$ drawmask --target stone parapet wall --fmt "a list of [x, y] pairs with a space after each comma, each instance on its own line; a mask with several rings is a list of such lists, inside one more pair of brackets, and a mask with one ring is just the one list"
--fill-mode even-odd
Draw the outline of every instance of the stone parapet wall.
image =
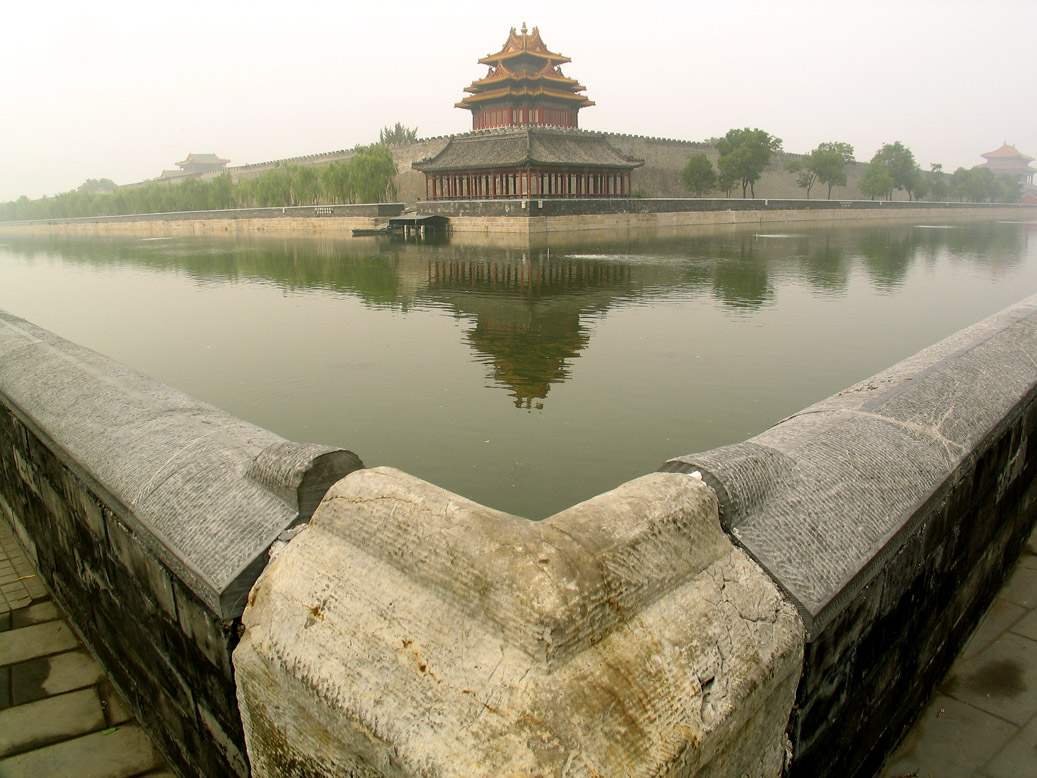
[[796, 603], [808, 630], [804, 666], [792, 722], [793, 776], [871, 776], [903, 735], [1002, 584], [1037, 518], [1037, 405], [1037, 295], [956, 334], [877, 375], [800, 412], [742, 443], [674, 460], [662, 469], [674, 472], [700, 471], [718, 494], [725, 528]]
[[172, 765], [184, 776], [247, 776], [249, 771], [236, 701], [231, 657], [247, 592], [267, 561], [267, 548], [290, 526], [309, 517], [330, 483], [361, 465], [353, 454], [326, 447], [293, 444], [0, 311], [0, 508], [69, 620], [95, 654]]
[[457, 235], [507, 233], [530, 236], [611, 230], [646, 230], [721, 225], [798, 223], [844, 221], [866, 222], [903, 219], [956, 220], [1002, 218], [1012, 219], [1037, 217], [1035, 206], [971, 206], [964, 204], [901, 203], [889, 204], [867, 201], [849, 202], [762, 200], [652, 200], [553, 200], [439, 201], [422, 204], [422, 211], [448, 216], [450, 233]]

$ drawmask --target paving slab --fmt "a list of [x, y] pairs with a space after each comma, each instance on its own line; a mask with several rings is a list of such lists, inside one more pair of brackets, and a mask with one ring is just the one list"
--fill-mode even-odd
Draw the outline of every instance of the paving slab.
[[99, 698], [95, 689], [91, 688], [43, 699], [0, 711], [0, 757], [16, 754], [60, 740], [64, 740], [104, 729], [105, 721]]
[[1018, 565], [999, 594], [1004, 599], [1028, 609], [1037, 608], [1037, 569]]
[[0, 759], [0, 775], [4, 778], [123, 778], [131, 778], [165, 767], [138, 724], [104, 730], [5, 759]]
[[1011, 631], [1016, 634], [1037, 641], [1037, 609], [1029, 613], [1012, 627]]
[[65, 651], [78, 647], [79, 643], [78, 638], [63, 621], [54, 621], [6, 631], [0, 634], [0, 665], [16, 664], [31, 659]]
[[27, 606], [32, 603], [32, 598], [28, 591], [20, 581], [13, 584], [10, 584], [0, 587], [0, 608], [10, 611]]
[[11, 614], [13, 630], [42, 623], [59, 620], [60, 616], [58, 609], [54, 602], [47, 600], [19, 609]]
[[110, 681], [105, 680], [98, 687], [108, 726], [116, 726], [134, 720], [134, 715], [129, 709], [121, 695], [117, 692]]
[[[930, 773], [935, 778], [970, 778], [992, 758], [1016, 733], [1016, 728], [995, 716], [953, 698], [937, 694], [930, 702], [923, 714], [881, 774], [881, 778], [896, 778], [907, 775], [925, 776]], [[957, 748], [964, 740], [971, 741], [969, 749]]]
[[1025, 616], [1028, 612], [1025, 607], [998, 597], [994, 601], [970, 638], [959, 656], [968, 659], [987, 647], [1005, 631], [1011, 628]]
[[1027, 723], [984, 768], [984, 773], [991, 778], [1037, 778], [1037, 715]]
[[81, 649], [36, 659], [10, 667], [12, 704], [21, 705], [39, 699], [95, 685], [105, 680], [104, 671], [85, 649]]
[[10, 671], [8, 667], [0, 667], [0, 712], [11, 706], [10, 677]]
[[953, 697], [1019, 726], [1026, 724], [1037, 712], [1037, 648], [1036, 642], [1009, 632], [976, 655], [956, 663], [940, 687], [942, 693]]

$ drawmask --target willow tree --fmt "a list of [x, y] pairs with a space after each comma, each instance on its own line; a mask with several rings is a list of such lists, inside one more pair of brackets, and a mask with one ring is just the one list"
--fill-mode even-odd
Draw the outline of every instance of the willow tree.
[[386, 202], [395, 199], [396, 195], [395, 177], [397, 173], [397, 167], [391, 151], [385, 144], [376, 144], [371, 146], [359, 147], [354, 155], [349, 161], [349, 182], [351, 202], [366, 203]]
[[394, 127], [385, 126], [379, 133], [379, 144], [394, 145], [414, 142], [417, 138], [417, 127], [408, 128], [398, 121]]

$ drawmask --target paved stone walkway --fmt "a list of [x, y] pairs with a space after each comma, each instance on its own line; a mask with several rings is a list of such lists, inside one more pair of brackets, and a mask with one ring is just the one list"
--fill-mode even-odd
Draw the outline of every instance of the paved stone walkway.
[[880, 775], [884, 778], [1037, 778], [1037, 533], [1035, 529], [1011, 575], [915, 725]]
[[135, 778], [139, 776], [174, 778], [100, 668], [59, 613], [6, 521], [0, 516], [0, 778]]

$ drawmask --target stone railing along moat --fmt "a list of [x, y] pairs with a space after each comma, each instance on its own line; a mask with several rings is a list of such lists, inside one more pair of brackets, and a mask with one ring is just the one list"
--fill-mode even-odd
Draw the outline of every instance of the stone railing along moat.
[[326, 776], [620, 775], [779, 776], [788, 759], [791, 776], [870, 776], [900, 737], [996, 592], [1034, 523], [1037, 405], [1037, 295], [955, 335], [739, 444], [674, 460], [651, 473], [537, 523], [497, 512], [391, 468], [366, 469], [350, 451], [288, 442], [19, 319], [0, 313], [0, 506], [61, 605], [177, 770], [185, 775]]

